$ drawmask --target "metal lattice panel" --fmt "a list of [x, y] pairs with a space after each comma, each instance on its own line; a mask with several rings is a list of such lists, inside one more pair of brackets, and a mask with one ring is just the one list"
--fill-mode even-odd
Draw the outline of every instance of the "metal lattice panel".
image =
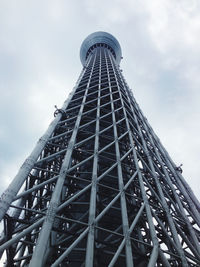
[[84, 67], [76, 86], [61, 109], [56, 109], [55, 118], [44, 135], [38, 142], [34, 150], [22, 166], [11, 184], [1, 197], [0, 208], [1, 218], [4, 222], [4, 229], [0, 242], [0, 250], [5, 258], [5, 266], [70, 266], [74, 267], [83, 266], [89, 267], [96, 266], [135, 266], [139, 267], [148, 266], [200, 266], [199, 229], [200, 225], [199, 204], [188, 185], [151, 128], [135, 100], [122, 75], [115, 57], [115, 51], [106, 44], [99, 43], [90, 47]]

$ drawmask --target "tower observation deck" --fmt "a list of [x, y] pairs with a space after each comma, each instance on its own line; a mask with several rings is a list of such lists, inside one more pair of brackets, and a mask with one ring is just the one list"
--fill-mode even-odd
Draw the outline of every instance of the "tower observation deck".
[[83, 68], [76, 85], [61, 108], [54, 112], [55, 117], [45, 133], [39, 140], [30, 155], [23, 164], [9, 186], [0, 198], [0, 218], [3, 222], [3, 231], [0, 241], [0, 253], [7, 267], [14, 266], [20, 266], [39, 267], [43, 266], [96, 267], [113, 266], [117, 267], [188, 266], [200, 266], [200, 218], [199, 214], [200, 204], [182, 175], [181, 169], [176, 166], [156, 135], [142, 112], [124, 78], [119, 67], [122, 55], [120, 44], [111, 34], [104, 32], [95, 32], [88, 36], [82, 44], [80, 51], [80, 57]]

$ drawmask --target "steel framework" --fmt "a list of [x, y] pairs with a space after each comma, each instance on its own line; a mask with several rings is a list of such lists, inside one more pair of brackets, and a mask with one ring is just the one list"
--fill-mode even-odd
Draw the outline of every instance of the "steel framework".
[[34, 150], [26, 160], [6, 191], [2, 195], [0, 203], [0, 217], [3, 221], [3, 231], [0, 242], [0, 251], [5, 259], [5, 266], [28, 266], [32, 267], [49, 266], [84, 266], [88, 267], [97, 266], [125, 266], [129, 267], [158, 266], [200, 266], [199, 228], [200, 224], [200, 205], [190, 188], [182, 176], [181, 171], [173, 162], [141, 111], [122, 75], [119, 65], [121, 58], [121, 50], [118, 41], [110, 34], [103, 32], [97, 32], [88, 36], [81, 46], [81, 60], [84, 67], [76, 85], [61, 109], [56, 110], [54, 119], [45, 133], [39, 140]]

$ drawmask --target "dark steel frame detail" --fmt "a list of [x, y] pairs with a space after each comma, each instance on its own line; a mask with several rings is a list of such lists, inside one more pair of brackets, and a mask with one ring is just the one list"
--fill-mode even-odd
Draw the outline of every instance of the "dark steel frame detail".
[[84, 67], [75, 87], [61, 109], [57, 110], [55, 118], [45, 133], [38, 142], [34, 150], [24, 163], [8, 188], [3, 194], [0, 201], [0, 218], [4, 223], [3, 233], [0, 242], [0, 252], [6, 259], [5, 266], [28, 266], [32, 267], [49, 266], [84, 266], [88, 267], [97, 266], [125, 266], [129, 267], [162, 266], [200, 266], [200, 218], [199, 214], [200, 206], [192, 191], [173, 162], [141, 111], [119, 69], [119, 54], [110, 43], [92, 43], [88, 53], [82, 59]]

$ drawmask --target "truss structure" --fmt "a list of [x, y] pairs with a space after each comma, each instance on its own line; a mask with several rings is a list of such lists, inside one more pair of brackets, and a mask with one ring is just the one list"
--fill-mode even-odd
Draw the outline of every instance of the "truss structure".
[[45, 133], [39, 140], [34, 150], [24, 163], [8, 188], [2, 195], [0, 203], [0, 217], [3, 221], [3, 231], [0, 242], [0, 251], [5, 259], [5, 266], [28, 266], [32, 267], [49, 266], [91, 267], [116, 266], [138, 267], [153, 266], [200, 266], [200, 230], [200, 205], [190, 188], [182, 176], [181, 171], [173, 162], [141, 111], [122, 75], [119, 65], [121, 55], [119, 44], [112, 35], [102, 32], [97, 32], [86, 39], [81, 55], [84, 66], [77, 84], [61, 109], [56, 110], [54, 119]]

